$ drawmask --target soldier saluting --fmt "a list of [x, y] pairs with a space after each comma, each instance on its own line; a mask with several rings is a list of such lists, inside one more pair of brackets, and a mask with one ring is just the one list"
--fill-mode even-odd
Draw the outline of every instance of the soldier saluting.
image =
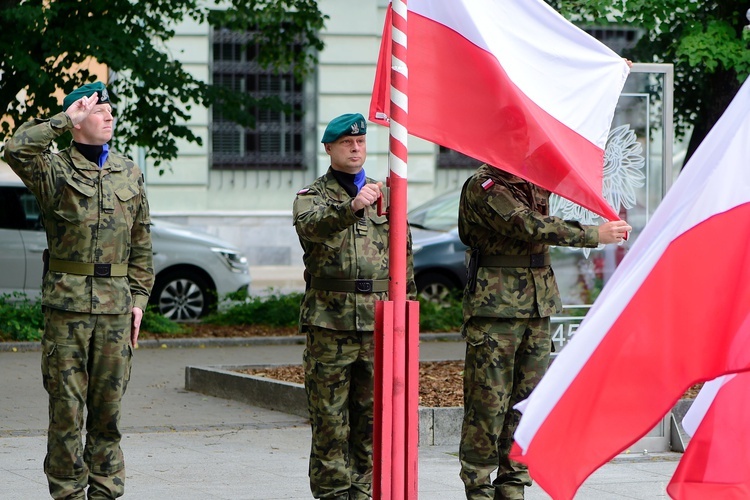
[[[42, 286], [42, 300], [45, 318], [42, 365], [43, 384], [49, 395], [49, 429], [44, 467], [52, 498], [84, 498], [88, 486], [88, 498], [115, 498], [123, 495], [125, 476], [120, 427], [121, 400], [130, 377], [133, 350], [154, 281], [149, 212], [141, 171], [133, 161], [110, 150], [108, 143], [113, 136], [113, 116], [106, 87], [101, 81], [81, 86], [63, 99], [63, 111], [47, 119], [37, 119], [21, 125], [5, 146], [5, 160], [34, 194], [39, 203], [48, 243], [49, 260]], [[74, 140], [68, 148], [56, 153], [50, 150], [51, 142], [69, 130]], [[84, 407], [87, 411], [85, 446], [82, 441]]]

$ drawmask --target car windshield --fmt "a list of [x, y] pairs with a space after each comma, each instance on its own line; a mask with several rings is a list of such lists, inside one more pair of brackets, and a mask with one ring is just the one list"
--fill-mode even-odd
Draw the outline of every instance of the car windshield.
[[458, 223], [458, 211], [460, 196], [460, 191], [455, 190], [443, 194], [415, 208], [408, 213], [408, 218], [410, 225], [418, 228], [439, 231], [449, 231], [455, 228]]

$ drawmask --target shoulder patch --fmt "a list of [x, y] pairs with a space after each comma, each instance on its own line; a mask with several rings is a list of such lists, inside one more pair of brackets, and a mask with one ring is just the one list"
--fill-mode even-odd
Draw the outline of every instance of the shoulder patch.
[[304, 188], [300, 190], [295, 194], [300, 195], [305, 194], [309, 192], [310, 190], [310, 188]]
[[490, 179], [487, 179], [481, 184], [482, 188], [486, 191], [490, 189], [495, 184], [494, 180]]

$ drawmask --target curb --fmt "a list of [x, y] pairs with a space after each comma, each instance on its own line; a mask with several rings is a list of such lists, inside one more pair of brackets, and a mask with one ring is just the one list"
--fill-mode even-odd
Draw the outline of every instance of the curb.
[[[248, 404], [307, 418], [307, 399], [304, 385], [241, 373], [236, 370], [245, 369], [263, 369], [286, 365], [249, 365], [239, 366], [223, 365], [221, 366], [187, 366], [185, 370], [185, 389], [207, 395], [239, 401]], [[419, 407], [418, 411], [419, 431], [418, 446], [445, 445], [459, 445], [463, 407]]]
[[[278, 337], [267, 336], [249, 337], [231, 337], [219, 338], [211, 337], [167, 339], [145, 339], [138, 342], [137, 348], [151, 349], [156, 348], [193, 348], [247, 346], [266, 345], [299, 345], [305, 343], [305, 336], [297, 335]], [[0, 342], [0, 352], [18, 352], [41, 351], [41, 341], [33, 342]], [[420, 342], [462, 341], [460, 333], [421, 333]]]
[[[187, 366], [185, 370], [185, 389], [207, 395], [239, 401], [248, 404], [308, 418], [306, 393], [304, 385], [282, 381], [265, 377], [245, 374], [237, 371], [247, 369], [264, 369], [287, 365], [262, 364], [258, 365]], [[418, 446], [455, 446], [459, 445], [463, 415], [463, 407], [424, 407], [420, 406], [418, 410]], [[659, 424], [653, 430], [631, 446], [626, 453], [647, 453], [673, 451], [684, 452], [687, 437], [678, 422], [690, 406], [694, 400], [680, 400], [670, 413], [664, 416]], [[665, 444], [662, 438], [666, 432], [671, 434], [667, 449], [661, 449]]]

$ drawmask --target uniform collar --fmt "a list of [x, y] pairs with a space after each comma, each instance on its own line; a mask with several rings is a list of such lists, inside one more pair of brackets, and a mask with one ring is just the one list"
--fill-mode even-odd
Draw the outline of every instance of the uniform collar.
[[102, 163], [102, 167], [100, 169], [99, 165], [95, 162], [90, 161], [76, 146], [72, 141], [68, 151], [76, 167], [81, 170], [91, 170], [96, 171], [103, 169], [111, 171], [121, 171], [124, 167], [118, 162], [110, 161], [112, 152], [108, 144], [103, 145], [107, 148], [107, 155]]

